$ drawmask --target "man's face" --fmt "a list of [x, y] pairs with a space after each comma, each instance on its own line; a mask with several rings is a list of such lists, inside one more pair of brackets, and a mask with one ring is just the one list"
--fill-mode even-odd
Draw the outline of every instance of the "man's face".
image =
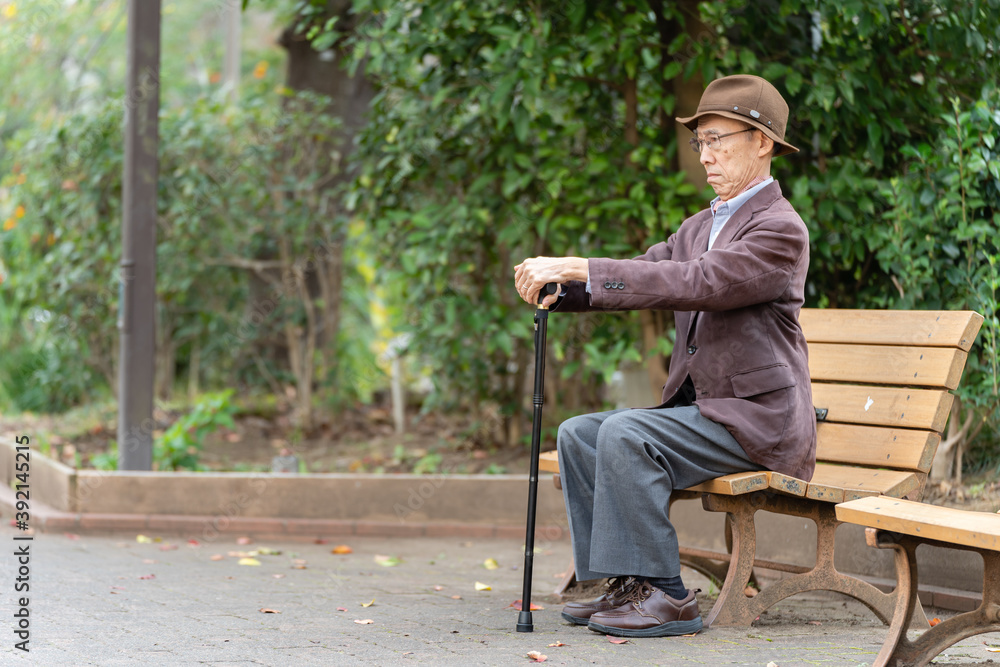
[[721, 146], [714, 150], [703, 145], [700, 154], [700, 161], [706, 171], [708, 183], [724, 202], [741, 193], [753, 179], [759, 176], [767, 176], [769, 172], [770, 152], [774, 143], [759, 131], [745, 132], [750, 126], [737, 120], [715, 115], [707, 115], [698, 120], [697, 139], [706, 139], [713, 135], [725, 135], [736, 132], [740, 133], [721, 138]]

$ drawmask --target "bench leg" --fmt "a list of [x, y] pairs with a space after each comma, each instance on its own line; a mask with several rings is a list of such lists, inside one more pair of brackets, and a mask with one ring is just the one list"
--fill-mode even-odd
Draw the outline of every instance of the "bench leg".
[[[749, 627], [760, 614], [787, 597], [800, 593], [819, 590], [833, 591], [853, 597], [867, 606], [885, 624], [891, 623], [903, 593], [899, 586], [891, 593], [884, 593], [868, 582], [838, 572], [834, 567], [834, 535], [838, 525], [833, 504], [758, 492], [741, 496], [725, 496], [706, 494], [702, 500], [706, 510], [727, 512], [733, 527], [733, 557], [718, 599], [706, 619], [705, 625]], [[755, 512], [762, 509], [813, 520], [817, 527], [817, 557], [813, 569], [790, 567], [786, 568], [793, 575], [763, 588], [753, 597], [747, 597], [745, 591], [752, 575], [756, 554]], [[929, 627], [919, 605], [911, 618], [920, 627]]]
[[[897, 615], [893, 620], [889, 633], [873, 666], [907, 667], [927, 665], [945, 649], [968, 637], [989, 632], [1000, 632], [1000, 552], [928, 540], [869, 528], [865, 531], [868, 543], [879, 548], [892, 548], [896, 550], [897, 590], [905, 589], [907, 596], [903, 604], [897, 605]], [[908, 639], [904, 628], [909, 626], [918, 607], [917, 596], [918, 573], [915, 552], [919, 544], [974, 551], [982, 556], [984, 564], [983, 596], [981, 605], [975, 610], [957, 615], [929, 629], [912, 642]]]
[[[695, 570], [711, 580], [714, 585], [721, 588], [725, 580], [731, 558], [726, 558], [722, 560], [712, 558], [712, 554], [703, 550], [680, 545], [679, 552], [681, 564]], [[679, 500], [695, 500], [701, 497], [701, 493], [684, 490], [677, 490], [671, 496], [669, 506], [671, 511], [675, 502]], [[725, 537], [727, 554], [717, 554], [721, 557], [731, 556], [733, 543], [732, 538], [732, 528], [728, 516], [725, 523]], [[756, 579], [751, 572], [751, 581], [756, 585]]]

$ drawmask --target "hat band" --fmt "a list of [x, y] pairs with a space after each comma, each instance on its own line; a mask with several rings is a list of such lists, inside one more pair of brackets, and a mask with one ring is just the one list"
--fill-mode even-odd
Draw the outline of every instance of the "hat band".
[[747, 106], [729, 105], [708, 105], [698, 108], [698, 114], [707, 113], [713, 111], [727, 111], [745, 116], [777, 133], [779, 131], [769, 118], [760, 112]]

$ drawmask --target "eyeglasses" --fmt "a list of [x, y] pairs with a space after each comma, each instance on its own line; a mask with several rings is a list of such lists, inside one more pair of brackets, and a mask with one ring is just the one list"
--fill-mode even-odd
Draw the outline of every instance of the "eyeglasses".
[[696, 137], [689, 140], [689, 145], [693, 151], [700, 154], [705, 146], [714, 151], [720, 149], [722, 144], [721, 139], [730, 136], [742, 133], [755, 131], [758, 128], [748, 128], [743, 130], [725, 134], [707, 134], [705, 139], [700, 140]]

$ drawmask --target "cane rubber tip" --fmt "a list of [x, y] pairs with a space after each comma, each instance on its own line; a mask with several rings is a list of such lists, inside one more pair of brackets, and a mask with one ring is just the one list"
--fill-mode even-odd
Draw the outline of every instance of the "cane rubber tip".
[[530, 611], [519, 611], [518, 621], [516, 625], [516, 632], [533, 632], [533, 628], [532, 615]]

